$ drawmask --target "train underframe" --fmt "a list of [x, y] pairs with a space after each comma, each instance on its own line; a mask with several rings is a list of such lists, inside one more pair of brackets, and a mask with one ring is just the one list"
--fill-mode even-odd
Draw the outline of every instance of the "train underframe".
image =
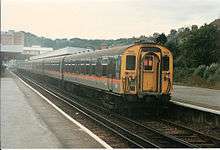
[[155, 95], [157, 94], [151, 95], [148, 94], [141, 96], [141, 98], [135, 95], [123, 94], [117, 94], [110, 92], [98, 89], [75, 83], [54, 78], [44, 75], [36, 74], [26, 71], [21, 70], [23, 71], [17, 71], [38, 81], [52, 85], [57, 87], [67, 92], [80, 97], [88, 98], [93, 102], [103, 106], [104, 107], [110, 109], [114, 111], [125, 112], [131, 112], [139, 110], [141, 111], [144, 110], [151, 112], [160, 110], [166, 107], [170, 99], [170, 95]]

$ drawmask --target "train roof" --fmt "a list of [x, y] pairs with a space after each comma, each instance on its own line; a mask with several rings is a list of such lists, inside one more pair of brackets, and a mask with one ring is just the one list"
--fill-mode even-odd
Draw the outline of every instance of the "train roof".
[[[112, 57], [122, 55], [125, 50], [130, 47], [137, 44], [142, 44], [147, 45], [145, 44], [161, 45], [156, 43], [142, 42], [136, 42], [136, 43], [128, 45], [114, 47], [106, 49], [98, 50], [88, 50], [88, 49], [84, 52], [80, 52], [67, 55], [61, 55], [50, 57], [41, 57], [41, 59], [44, 59], [52, 61], [52, 60], [57, 61], [60, 59], [65, 58], [66, 61], [75, 60], [79, 60], [96, 59], [102, 57]], [[40, 59], [35, 60], [38, 61]], [[33, 61], [35, 61], [34, 60], [30, 60]]]
[[57, 50], [52, 51], [38, 55], [30, 57], [30, 60], [35, 60], [48, 58], [52, 58], [64, 56], [75, 54], [82, 53], [86, 53], [90, 51], [94, 51], [93, 50], [84, 48], [74, 47], [67, 47]]
[[66, 60], [73, 59], [89, 58], [95, 58], [109, 56], [121, 55], [125, 50], [127, 48], [133, 45], [132, 43], [132, 45], [128, 45], [115, 47], [110, 48], [101, 50], [96, 50], [94, 51], [81, 54], [77, 54], [71, 55], [65, 57]]

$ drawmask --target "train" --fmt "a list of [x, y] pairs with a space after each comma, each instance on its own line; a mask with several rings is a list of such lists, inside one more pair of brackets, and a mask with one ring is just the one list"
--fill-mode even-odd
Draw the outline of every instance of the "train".
[[169, 101], [173, 92], [173, 56], [170, 50], [164, 46], [156, 43], [142, 43], [138, 42], [133, 44], [124, 46], [119, 46], [101, 50], [89, 51], [90, 52], [72, 54], [72, 55], [41, 58], [36, 59], [23, 62], [16, 65], [17, 71], [25, 73], [24, 72], [37, 76], [39, 80], [46, 79], [45, 81], [49, 81], [56, 82], [61, 88], [69, 90], [71, 92], [92, 93], [92, 94], [96, 93], [101, 96], [102, 105], [112, 108], [112, 109], [139, 105], [140, 106], [147, 105], [153, 102], [163, 104]]

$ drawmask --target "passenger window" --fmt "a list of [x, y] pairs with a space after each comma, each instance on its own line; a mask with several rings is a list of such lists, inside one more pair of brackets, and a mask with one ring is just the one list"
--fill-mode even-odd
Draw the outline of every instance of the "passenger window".
[[79, 67], [77, 62], [76, 61], [75, 68], [75, 73], [79, 73]]
[[94, 75], [96, 74], [96, 70], [95, 67], [96, 69], [96, 64], [92, 64], [91, 69], [91, 74]]
[[102, 76], [107, 76], [107, 65], [102, 65]]
[[132, 55], [127, 55], [126, 58], [126, 70], [135, 70], [136, 60], [136, 56]]
[[163, 68], [162, 66], [163, 70], [164, 71], [169, 71], [169, 57], [168, 56], [164, 56], [162, 62], [163, 60]]
[[86, 66], [86, 74], [90, 74], [90, 67], [87, 63]]
[[102, 76], [102, 66], [99, 58], [96, 64], [96, 76]]
[[143, 64], [144, 70], [149, 71], [151, 71], [153, 68], [153, 57], [151, 56], [145, 56]]

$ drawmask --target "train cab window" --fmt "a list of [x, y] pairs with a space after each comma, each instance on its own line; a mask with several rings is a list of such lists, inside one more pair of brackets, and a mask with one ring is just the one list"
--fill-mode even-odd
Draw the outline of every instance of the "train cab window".
[[136, 62], [136, 56], [132, 55], [127, 55], [126, 58], [126, 70], [135, 70]]
[[145, 56], [144, 60], [143, 61], [143, 69], [147, 71], [151, 71], [153, 68], [153, 57], [151, 56]]
[[165, 71], [169, 71], [169, 57], [168, 56], [164, 56], [162, 59], [163, 63], [162, 62], [163, 65], [162, 70]]

